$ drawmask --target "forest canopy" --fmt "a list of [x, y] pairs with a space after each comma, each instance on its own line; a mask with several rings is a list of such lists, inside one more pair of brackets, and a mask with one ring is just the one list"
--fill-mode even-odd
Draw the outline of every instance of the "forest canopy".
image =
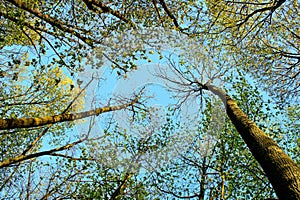
[[244, 1], [206, 0], [193, 1], [141, 0], [106, 1], [93, 0], [73, 1], [0, 0], [0, 152], [0, 196], [4, 199], [213, 199], [265, 199], [269, 198], [290, 199], [300, 198], [300, 109], [299, 105], [300, 81], [300, 31], [299, 0]]

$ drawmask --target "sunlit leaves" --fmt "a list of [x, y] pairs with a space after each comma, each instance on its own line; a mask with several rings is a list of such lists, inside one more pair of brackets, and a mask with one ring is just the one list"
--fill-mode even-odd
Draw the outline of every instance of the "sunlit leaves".
[[[195, 99], [196, 105], [187, 104], [191, 110], [201, 114], [196, 126], [188, 116], [177, 120], [172, 108], [162, 115], [152, 107], [148, 110], [134, 110], [133, 116], [128, 117], [130, 124], [122, 124], [113, 117], [108, 121], [109, 127], [104, 131], [96, 129], [93, 133], [96, 137], [83, 144], [64, 152], [51, 161], [42, 159], [32, 160], [19, 168], [14, 166], [3, 171], [3, 178], [15, 173], [18, 174], [5, 187], [9, 189], [14, 182], [25, 188], [26, 180], [32, 174], [47, 180], [31, 198], [41, 198], [43, 192], [52, 190], [48, 198], [57, 198], [63, 195], [73, 198], [77, 195], [82, 198], [109, 198], [128, 174], [133, 173], [132, 177], [128, 178], [127, 187], [122, 198], [143, 198], [148, 195], [156, 197], [163, 194], [169, 197], [163, 190], [170, 191], [179, 196], [192, 195], [201, 188], [205, 195], [214, 198], [261, 198], [273, 192], [256, 162], [249, 153], [245, 145], [229, 121], [225, 121], [220, 106], [205, 93], [200, 93], [197, 81], [204, 83], [213, 79], [218, 85], [223, 80], [229, 94], [237, 100], [242, 110], [287, 151], [298, 162], [299, 141], [296, 134], [291, 134], [298, 131], [297, 119], [299, 108], [293, 104], [299, 92], [299, 24], [298, 1], [286, 1], [281, 5], [275, 3], [284, 1], [193, 1], [189, 0], [175, 1], [152, 0], [132, 1], [25, 1], [3, 1], [0, 8], [0, 60], [1, 118], [9, 118], [43, 116], [76, 111], [84, 108], [83, 94], [73, 102], [84, 82], [78, 75], [86, 73], [91, 78], [104, 67], [110, 67], [117, 75], [128, 77], [129, 72], [161, 61], [165, 66], [166, 62], [185, 76], [177, 76], [175, 90], [184, 95], [173, 95], [179, 100], [175, 106], [177, 110], [189, 96]], [[33, 129], [1, 131], [1, 160], [28, 153], [23, 151], [46, 129]], [[50, 126], [46, 139], [40, 139], [28, 152], [36, 152], [42, 148], [55, 147], [66, 143], [79, 136], [69, 129], [74, 125], [68, 122]], [[291, 102], [286, 106], [287, 114], [274, 101]], [[39, 171], [49, 170], [49, 176], [39, 176]], [[270, 94], [278, 98], [270, 99], [262, 89], [267, 89]], [[90, 130], [83, 129], [81, 135], [90, 135]], [[255, 87], [247, 82], [256, 78]], [[173, 78], [170, 72], [164, 74], [166, 78]], [[97, 104], [111, 104], [100, 100]], [[30, 181], [38, 185], [44, 181]], [[183, 81], [187, 77], [195, 82]], [[96, 79], [108, 78], [100, 75]]]
[[274, 96], [278, 97], [278, 101], [282, 103], [287, 100], [289, 101], [297, 99], [299, 91], [298, 71], [299, 61], [299, 14], [296, 8], [300, 6], [298, 1], [270, 1], [254, 2], [242, 1], [236, 2], [232, 1], [206, 1], [208, 8], [208, 17], [211, 21], [207, 27], [207, 35], [211, 37], [212, 45], [216, 46], [220, 51], [227, 51], [227, 57], [231, 57], [232, 61], [232, 66], [237, 66], [243, 68], [265, 83], [264, 87]]

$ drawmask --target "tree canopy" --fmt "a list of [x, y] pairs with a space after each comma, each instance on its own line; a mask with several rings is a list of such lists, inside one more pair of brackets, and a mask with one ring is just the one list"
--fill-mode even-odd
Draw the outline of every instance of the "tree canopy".
[[0, 140], [1, 149], [0, 168], [1, 173], [0, 196], [6, 199], [185, 199], [264, 199], [270, 198], [289, 199], [300, 199], [300, 137], [299, 133], [300, 53], [300, 31], [299, 0], [240, 1], [208, 0], [192, 1], [188, 0], [172, 1], [161, 0], [123, 1], [74, 0], [70, 1], [1, 0], [0, 11]]

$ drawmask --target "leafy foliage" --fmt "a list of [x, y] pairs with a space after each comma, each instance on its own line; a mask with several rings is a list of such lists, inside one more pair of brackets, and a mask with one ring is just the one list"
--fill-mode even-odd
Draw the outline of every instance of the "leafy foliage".
[[[99, 89], [104, 79], [110, 80], [115, 72], [118, 79], [127, 78], [131, 80], [131, 72], [149, 66], [159, 65], [158, 76], [170, 82], [164, 85], [174, 94], [172, 101], [178, 102], [165, 108], [165, 113], [141, 99], [129, 108], [130, 112], [109, 113], [98, 117], [94, 116], [82, 123], [68, 122], [39, 127], [5, 130], [0, 130], [1, 164], [9, 163], [1, 169], [0, 195], [9, 199], [81, 198], [86, 199], [150, 199], [171, 198], [230, 199], [275, 197], [274, 192], [264, 173], [229, 120], [224, 118], [224, 112], [220, 102], [201, 90], [197, 84], [211, 82], [225, 86], [227, 93], [237, 101], [241, 109], [266, 133], [270, 136], [299, 164], [299, 77], [299, 0], [259, 1], [232, 1], [214, 0], [192, 1], [188, 0], [174, 1], [157, 0], [119, 1], [74, 0], [70, 1], [40, 1], [0, 0], [0, 109], [0, 118], [5, 119], [28, 118], [74, 113], [96, 105], [110, 105], [116, 102], [126, 102], [129, 98], [106, 95], [104, 89]], [[194, 116], [182, 115], [185, 104], [198, 115]], [[101, 71], [107, 66], [111, 68], [108, 74]], [[103, 87], [111, 88], [112, 83]], [[189, 100], [195, 100], [193, 105]]]

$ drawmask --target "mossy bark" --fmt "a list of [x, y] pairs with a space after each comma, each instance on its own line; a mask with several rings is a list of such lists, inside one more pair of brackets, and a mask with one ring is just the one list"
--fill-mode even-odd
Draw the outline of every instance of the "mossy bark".
[[116, 106], [109, 106], [95, 109], [87, 111], [77, 113], [69, 114], [66, 113], [57, 115], [40, 117], [32, 118], [24, 118], [4, 119], [0, 119], [0, 130], [12, 129], [19, 128], [26, 128], [42, 126], [50, 124], [53, 124], [68, 121], [74, 121], [80, 119], [86, 118], [92, 116], [98, 115], [102, 113], [118, 110], [123, 109], [127, 107], [132, 106], [137, 102], [137, 99], [134, 99], [134, 100], [128, 103], [122, 105]]

